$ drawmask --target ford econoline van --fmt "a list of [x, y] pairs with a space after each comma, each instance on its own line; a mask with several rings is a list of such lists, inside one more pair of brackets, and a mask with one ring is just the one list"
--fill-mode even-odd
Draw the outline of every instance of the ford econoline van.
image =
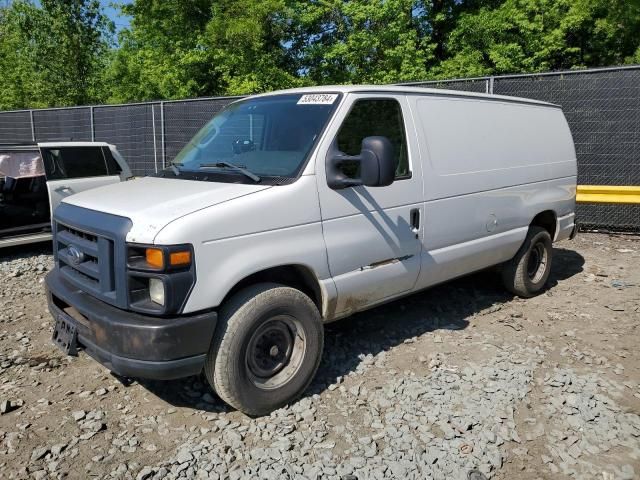
[[69, 142], [51, 142], [0, 144], [0, 248], [51, 240], [51, 213], [64, 198], [70, 195], [100, 186], [122, 181], [132, 176], [129, 167], [114, 145], [101, 142]]
[[114, 372], [124, 376], [170, 379], [203, 373], [221, 399], [247, 414], [263, 415], [297, 398], [312, 381], [323, 351], [323, 324], [487, 267], [499, 265], [506, 288], [515, 295], [530, 298], [543, 290], [552, 265], [552, 242], [570, 238], [575, 231], [576, 156], [570, 130], [560, 107], [532, 100], [398, 86], [343, 86], [288, 90], [250, 97], [232, 103], [212, 118], [163, 172], [145, 178], [88, 191], [65, 199], [54, 214], [56, 268], [46, 277], [49, 305], [55, 321], [54, 342], [70, 355], [81, 349]]

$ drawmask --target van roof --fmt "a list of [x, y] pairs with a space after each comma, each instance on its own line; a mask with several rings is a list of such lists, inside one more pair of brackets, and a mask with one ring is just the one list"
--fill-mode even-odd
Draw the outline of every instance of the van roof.
[[325, 93], [330, 92], [345, 93], [402, 93], [416, 95], [422, 95], [473, 98], [496, 101], [503, 101], [559, 108], [561, 107], [555, 104], [532, 99], [499, 95], [461, 91], [402, 85], [326, 85], [328, 86], [306, 87], [275, 91], [257, 95], [259, 97], [290, 93]]

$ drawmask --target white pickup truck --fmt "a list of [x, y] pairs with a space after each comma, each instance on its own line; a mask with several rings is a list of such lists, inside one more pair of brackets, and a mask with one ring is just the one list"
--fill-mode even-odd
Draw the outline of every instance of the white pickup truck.
[[62, 199], [72, 194], [100, 186], [118, 182], [131, 177], [131, 172], [127, 164], [114, 146], [103, 142], [43, 142], [22, 144], [0, 144], [0, 248], [17, 245], [51, 240], [51, 219], [52, 213]]
[[50, 309], [56, 321], [54, 340], [69, 355], [81, 349], [120, 375], [166, 379], [204, 373], [220, 398], [249, 414], [265, 414], [299, 396], [313, 379], [323, 351], [323, 324], [478, 270], [499, 264], [506, 289], [526, 298], [543, 291], [552, 265], [552, 243], [575, 234], [576, 156], [570, 130], [560, 107], [532, 100], [397, 86], [335, 86], [283, 91], [242, 99], [223, 109], [185, 146], [169, 168], [153, 176], [74, 195], [60, 203], [54, 218], [56, 268], [46, 276]]

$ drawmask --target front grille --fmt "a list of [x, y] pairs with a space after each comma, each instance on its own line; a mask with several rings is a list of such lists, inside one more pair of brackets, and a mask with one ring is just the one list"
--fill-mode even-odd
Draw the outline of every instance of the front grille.
[[95, 243], [98, 239], [97, 235], [75, 229], [61, 224], [63, 230], [65, 230], [75, 237]]
[[114, 243], [112, 239], [59, 222], [57, 222], [55, 230], [56, 250], [58, 266], [62, 274], [70, 282], [82, 290], [104, 300], [114, 302], [116, 298], [116, 283], [114, 273]]
[[63, 202], [55, 209], [53, 221], [54, 254], [57, 268], [64, 279], [78, 289], [118, 308], [127, 308], [128, 302], [126, 267], [126, 237], [133, 223], [128, 218], [80, 207]]

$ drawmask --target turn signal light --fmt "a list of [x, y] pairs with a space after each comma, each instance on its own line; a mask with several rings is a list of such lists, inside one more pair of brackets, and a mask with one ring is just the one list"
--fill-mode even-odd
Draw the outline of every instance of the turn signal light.
[[147, 264], [155, 268], [162, 269], [164, 268], [164, 257], [162, 249], [151, 248], [147, 248], [145, 252], [146, 260]]
[[171, 252], [169, 261], [171, 266], [188, 266], [191, 262], [191, 251], [178, 251], [176, 252]]

